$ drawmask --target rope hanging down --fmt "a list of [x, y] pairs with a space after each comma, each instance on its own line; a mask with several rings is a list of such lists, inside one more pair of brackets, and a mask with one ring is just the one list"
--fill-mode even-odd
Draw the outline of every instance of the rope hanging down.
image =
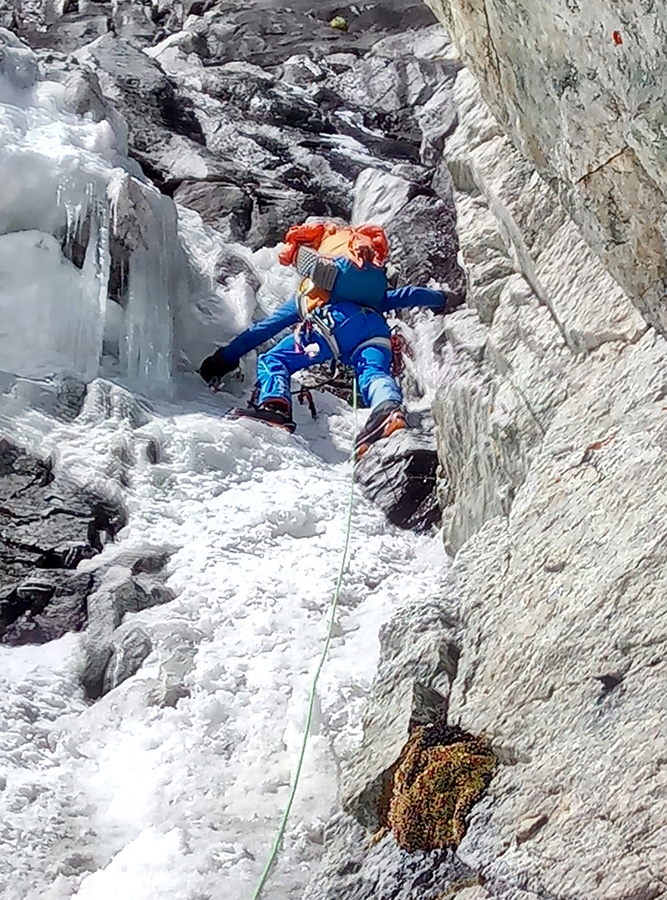
[[287, 804], [280, 823], [278, 831], [266, 864], [251, 900], [259, 900], [279, 852], [284, 837], [289, 816], [295, 797], [305, 756], [312, 719], [318, 682], [325, 662], [333, 635], [336, 614], [344, 572], [347, 562], [351, 533], [354, 491], [355, 444], [358, 432], [357, 419], [358, 408], [356, 378], [353, 385], [354, 430], [351, 455], [352, 471], [348, 503], [345, 539], [341, 561], [332, 601], [328, 630], [325, 642], [313, 680], [310, 693], [306, 719], [301, 747]]

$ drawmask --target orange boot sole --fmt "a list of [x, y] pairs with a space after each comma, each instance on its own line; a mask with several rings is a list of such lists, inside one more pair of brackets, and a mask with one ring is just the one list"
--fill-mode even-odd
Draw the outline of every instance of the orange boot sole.
[[373, 441], [360, 444], [355, 453], [355, 459], [358, 460], [369, 450], [371, 445], [379, 440], [386, 438], [396, 432], [407, 428], [407, 422], [402, 414], [398, 414], [390, 419], [385, 425], [380, 435]]

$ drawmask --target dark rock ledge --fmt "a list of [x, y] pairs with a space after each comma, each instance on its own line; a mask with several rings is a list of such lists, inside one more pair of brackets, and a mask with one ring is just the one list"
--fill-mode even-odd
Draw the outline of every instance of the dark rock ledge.
[[88, 697], [95, 699], [113, 688], [136, 672], [153, 648], [149, 636], [124, 616], [172, 600], [174, 595], [164, 584], [164, 568], [169, 558], [169, 553], [150, 553], [130, 558], [119, 557], [113, 566], [101, 565], [93, 571], [77, 572], [79, 562], [97, 556], [127, 522], [127, 512], [118, 501], [76, 488], [55, 473], [53, 459], [39, 459], [6, 438], [0, 438], [0, 643], [11, 646], [44, 643], [87, 628], [85, 668], [82, 681]]

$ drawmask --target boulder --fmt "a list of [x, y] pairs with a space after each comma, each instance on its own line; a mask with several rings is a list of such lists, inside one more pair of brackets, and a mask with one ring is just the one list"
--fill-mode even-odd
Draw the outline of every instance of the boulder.
[[109, 660], [104, 674], [103, 693], [107, 693], [135, 674], [153, 649], [150, 637], [145, 630], [137, 626], [132, 625], [122, 633], [120, 628], [114, 639]]
[[446, 897], [463, 898], [462, 890], [479, 883], [475, 872], [459, 860], [451, 850], [420, 851], [409, 853], [397, 844], [390, 831], [378, 840], [369, 842], [368, 832], [347, 814], [338, 814], [327, 825], [324, 832], [324, 856], [317, 875], [313, 878], [303, 896], [303, 900], [338, 900], [343, 897], [358, 900], [439, 900]]
[[8, 644], [41, 643], [57, 638], [68, 631], [79, 631], [86, 623], [86, 602], [93, 585], [92, 576], [74, 572], [80, 561], [96, 556], [126, 521], [126, 513], [118, 503], [79, 490], [57, 478], [52, 461], [37, 458], [3, 437], [0, 441], [0, 609], [0, 641]]
[[[437, 87], [444, 102], [459, 65], [446, 62], [439, 62], [408, 57], [389, 60], [381, 57], [367, 56], [361, 58], [350, 68], [328, 80], [327, 87], [335, 92], [347, 106], [363, 111], [364, 125], [388, 137], [421, 147], [423, 132], [419, 121], [420, 107], [428, 101], [432, 102]], [[443, 128], [443, 120], [439, 119], [437, 129]]]
[[93, 576], [89, 574], [76, 575], [72, 573], [54, 570], [41, 572], [25, 579], [7, 595], [0, 597], [0, 642], [12, 646], [24, 644], [39, 644], [60, 638], [66, 633], [80, 631], [85, 627], [87, 616], [87, 598], [93, 588]]
[[75, 56], [81, 62], [94, 68], [105, 95], [112, 100], [114, 108], [124, 116], [129, 128], [130, 155], [137, 159], [145, 170], [158, 184], [162, 184], [170, 178], [185, 174], [194, 167], [221, 176], [226, 170], [241, 178], [241, 170], [233, 164], [214, 159], [205, 149], [205, 138], [190, 101], [179, 93], [176, 85], [155, 61], [141, 51], [111, 34], [106, 34], [76, 52]]
[[414, 428], [393, 434], [390, 438], [374, 443], [355, 466], [355, 478], [366, 496], [383, 510], [392, 524], [417, 531], [427, 531], [440, 523], [440, 514], [436, 490], [436, 478], [438, 459], [434, 440]]
[[250, 227], [253, 204], [250, 196], [243, 188], [233, 184], [215, 181], [203, 181], [183, 180], [172, 194], [175, 202], [194, 210], [200, 214], [204, 222], [217, 230], [229, 241], [243, 241]]
[[[88, 625], [85, 641], [86, 660], [82, 680], [87, 696], [92, 699], [99, 698], [135, 673], [152, 648], [150, 638], [142, 628], [132, 622], [131, 614], [170, 602], [176, 596], [164, 583], [159, 574], [161, 566], [154, 573], [146, 573], [146, 565], [152, 569], [152, 564], [136, 560], [131, 567], [117, 563], [101, 571], [96, 583], [96, 588], [88, 599]], [[156, 560], [163, 558], [161, 553]]]

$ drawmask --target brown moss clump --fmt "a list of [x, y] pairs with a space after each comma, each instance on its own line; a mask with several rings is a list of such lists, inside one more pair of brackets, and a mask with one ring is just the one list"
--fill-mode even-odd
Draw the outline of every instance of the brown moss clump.
[[497, 767], [497, 759], [488, 744], [482, 739], [467, 733], [457, 727], [441, 726], [422, 726], [415, 729], [404, 748], [394, 775], [393, 790], [388, 813], [388, 823], [399, 845], [409, 852], [432, 850], [438, 848], [456, 848], [465, 834], [465, 819], [472, 806], [480, 799]]

